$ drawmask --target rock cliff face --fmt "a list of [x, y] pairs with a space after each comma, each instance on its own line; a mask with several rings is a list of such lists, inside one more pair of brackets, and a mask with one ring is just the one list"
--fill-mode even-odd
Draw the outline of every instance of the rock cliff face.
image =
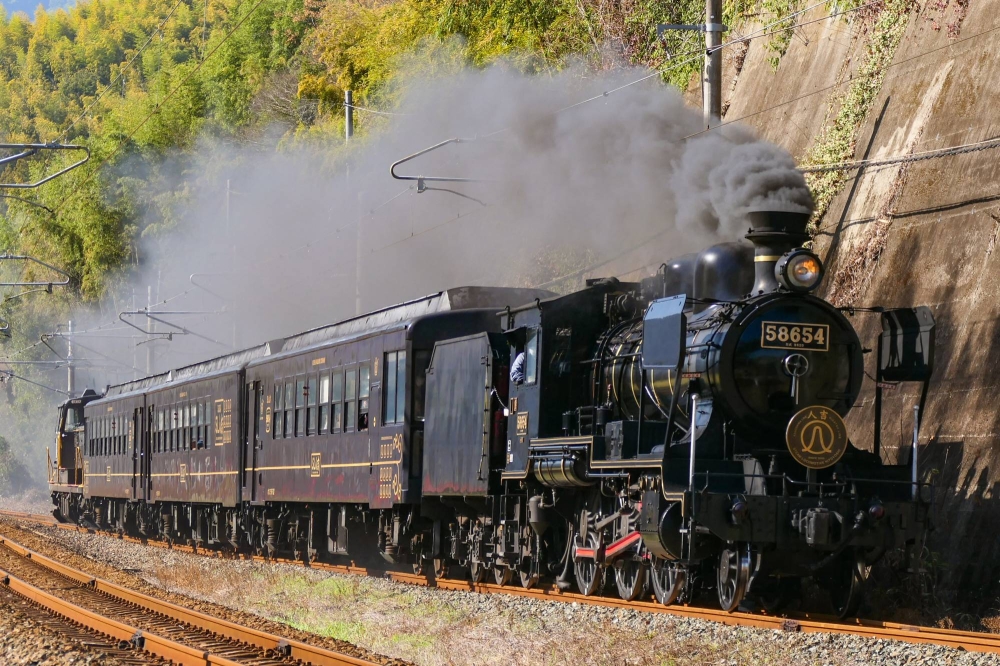
[[[942, 589], [958, 596], [970, 610], [989, 611], [1000, 592], [1000, 349], [1000, 256], [996, 249], [1000, 223], [1000, 148], [850, 173], [819, 222], [816, 245], [829, 267], [825, 295], [840, 306], [930, 306], [937, 321], [936, 366], [920, 438], [920, 472], [936, 478], [936, 531], [929, 546], [944, 562]], [[860, 29], [841, 20], [822, 20], [799, 28], [775, 72], [768, 63], [770, 54], [758, 40], [750, 44], [738, 73], [730, 64], [727, 120], [739, 118], [804, 161], [825, 140], [843, 107], [856, 101], [850, 95], [868, 94], [871, 100], [856, 133], [852, 159], [880, 159], [980, 141], [1000, 134], [1000, 58], [1000, 22], [993, 13], [1000, 5], [992, 0], [949, 5], [947, 0], [906, 9], [897, 45], [887, 44], [885, 31]], [[912, 431], [912, 407], [920, 397], [918, 385], [886, 392], [882, 455], [893, 461], [906, 450]], [[865, 393], [849, 419], [856, 443], [871, 446], [874, 382], [866, 381]], [[867, 346], [874, 347], [879, 318], [859, 312], [854, 319]], [[857, 78], [875, 53], [884, 77]], [[866, 361], [873, 376], [874, 353]], [[818, 10], [802, 21], [822, 18]]]

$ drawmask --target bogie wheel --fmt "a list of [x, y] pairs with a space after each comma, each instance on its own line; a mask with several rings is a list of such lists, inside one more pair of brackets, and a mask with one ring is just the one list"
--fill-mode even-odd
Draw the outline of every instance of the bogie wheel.
[[481, 583], [485, 580], [487, 572], [487, 568], [485, 564], [476, 560], [470, 560], [469, 565], [469, 569], [470, 577], [473, 583], [477, 584]]
[[425, 575], [425, 562], [424, 558], [418, 555], [412, 565], [413, 573], [418, 576]]
[[[602, 588], [605, 580], [605, 568], [592, 557], [579, 557], [574, 547], [574, 572], [578, 589], [583, 595], [588, 596], [595, 594]], [[597, 535], [592, 531], [587, 531], [586, 548], [591, 549], [596, 553], [599, 546]]]
[[626, 601], [632, 601], [640, 597], [644, 590], [647, 568], [640, 560], [629, 557], [623, 560], [620, 567], [615, 568], [615, 582], [620, 597]]
[[828, 582], [828, 589], [832, 606], [835, 613], [841, 619], [856, 615], [864, 598], [864, 589], [867, 576], [867, 570], [862, 553], [855, 556], [850, 554], [841, 557], [835, 565]]
[[443, 579], [448, 577], [450, 568], [447, 560], [443, 558], [436, 558], [433, 560], [434, 572], [434, 577], [437, 579]]
[[655, 597], [662, 605], [672, 605], [680, 599], [685, 590], [687, 582], [687, 571], [682, 567], [672, 561], [655, 558], [649, 573], [652, 579], [652, 584]]
[[721, 608], [726, 612], [732, 612], [737, 609], [745, 594], [751, 571], [751, 559], [749, 551], [745, 546], [731, 544], [722, 550], [719, 555], [716, 584], [719, 603]]
[[502, 564], [497, 564], [494, 568], [494, 577], [497, 585], [502, 586], [509, 584], [512, 577], [512, 571], [510, 567]]

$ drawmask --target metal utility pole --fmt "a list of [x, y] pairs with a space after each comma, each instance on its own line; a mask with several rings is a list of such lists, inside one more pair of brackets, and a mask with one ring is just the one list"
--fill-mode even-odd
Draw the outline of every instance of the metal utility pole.
[[345, 90], [345, 138], [348, 142], [352, 139], [353, 135], [354, 116], [353, 97], [351, 90]]
[[702, 81], [704, 126], [707, 130], [721, 121], [722, 91], [722, 56], [721, 52], [722, 34], [727, 28], [721, 22], [723, 14], [722, 0], [706, 0], [706, 24], [660, 24], [657, 28], [658, 36], [662, 39], [665, 32], [679, 30], [704, 32], [706, 47], [703, 68]]
[[[147, 317], [146, 326], [147, 337], [146, 348], [146, 376], [152, 376], [152, 371], [153, 351], [151, 342], [153, 331], [153, 320]], [[152, 304], [152, 288], [149, 284], [147, 287], [147, 304], [146, 309], [148, 313]]]
[[[361, 315], [361, 295], [360, 291], [361, 277], [361, 262], [362, 258], [361, 245], [362, 223], [361, 203], [362, 193], [358, 192], [357, 197], [356, 261], [355, 284], [355, 315]], [[344, 103], [345, 113], [345, 141], [351, 141], [354, 133], [354, 116], [353, 95], [351, 90], [346, 90]], [[350, 183], [350, 168], [348, 164], [347, 178]]]
[[67, 367], [67, 393], [70, 398], [75, 397], [75, 369], [73, 359], [73, 323], [71, 319], [68, 323], [67, 340], [67, 355], [66, 359]]
[[[235, 276], [237, 259], [236, 238], [231, 229], [231, 180], [227, 178], [226, 185], [226, 198], [225, 207], [226, 229], [226, 243], [231, 241], [230, 250], [230, 273]], [[238, 349], [238, 329], [236, 305], [237, 301], [234, 297], [230, 303], [232, 307], [231, 315], [232, 321], [232, 335], [231, 343], [233, 349]]]
[[722, 55], [721, 51], [722, 35], [725, 27], [722, 23], [722, 0], [706, 0], [706, 23], [705, 27], [706, 41], [706, 51], [703, 75], [703, 107], [705, 128], [707, 129], [718, 123], [721, 117], [722, 95]]
[[360, 289], [362, 274], [362, 257], [361, 244], [363, 220], [362, 205], [362, 192], [358, 192], [357, 197], [357, 219], [356, 242], [356, 251], [355, 300], [355, 316], [362, 314], [361, 293]]

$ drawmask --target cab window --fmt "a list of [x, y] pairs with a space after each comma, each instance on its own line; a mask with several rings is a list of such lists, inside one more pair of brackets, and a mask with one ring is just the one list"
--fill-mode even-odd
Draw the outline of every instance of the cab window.
[[538, 344], [538, 329], [530, 329], [527, 333], [525, 348], [525, 365], [524, 369], [525, 383], [530, 384], [535, 383], [537, 378]]

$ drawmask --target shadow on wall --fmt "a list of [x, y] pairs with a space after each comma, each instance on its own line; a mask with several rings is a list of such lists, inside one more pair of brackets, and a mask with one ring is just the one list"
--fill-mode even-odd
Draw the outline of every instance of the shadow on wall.
[[[944, 570], [938, 571], [937, 597], [956, 611], [982, 617], [1000, 613], [1000, 484], [994, 471], [1000, 468], [997, 434], [1000, 430], [1000, 320], [994, 317], [975, 321], [981, 310], [970, 296], [989, 275], [992, 248], [984, 241], [980, 251], [976, 244], [942, 243], [950, 231], [940, 225], [968, 225], [969, 217], [954, 217], [947, 221], [916, 227], [898, 227], [885, 253], [883, 270], [899, 270], [899, 281], [892, 287], [879, 288], [892, 302], [873, 301], [864, 305], [897, 306], [920, 305], [916, 298], [934, 304], [936, 327], [935, 369], [922, 422], [919, 461], [921, 479], [934, 481], [933, 526], [927, 545]], [[883, 392], [882, 458], [890, 463], [905, 463], [909, 461], [913, 408], [919, 399], [919, 385], [914, 384]], [[916, 294], [921, 279], [928, 279], [908, 267], [942, 265], [948, 252], [964, 252], [983, 266], [972, 286], [961, 284], [954, 273], [928, 297]], [[865, 355], [867, 377], [859, 400], [849, 417], [857, 446], [871, 450], [874, 419], [874, 383], [876, 356], [874, 352]], [[858, 314], [853, 320], [866, 347], [874, 347], [880, 330], [879, 316]], [[982, 200], [972, 199], [936, 207], [954, 209]]]

